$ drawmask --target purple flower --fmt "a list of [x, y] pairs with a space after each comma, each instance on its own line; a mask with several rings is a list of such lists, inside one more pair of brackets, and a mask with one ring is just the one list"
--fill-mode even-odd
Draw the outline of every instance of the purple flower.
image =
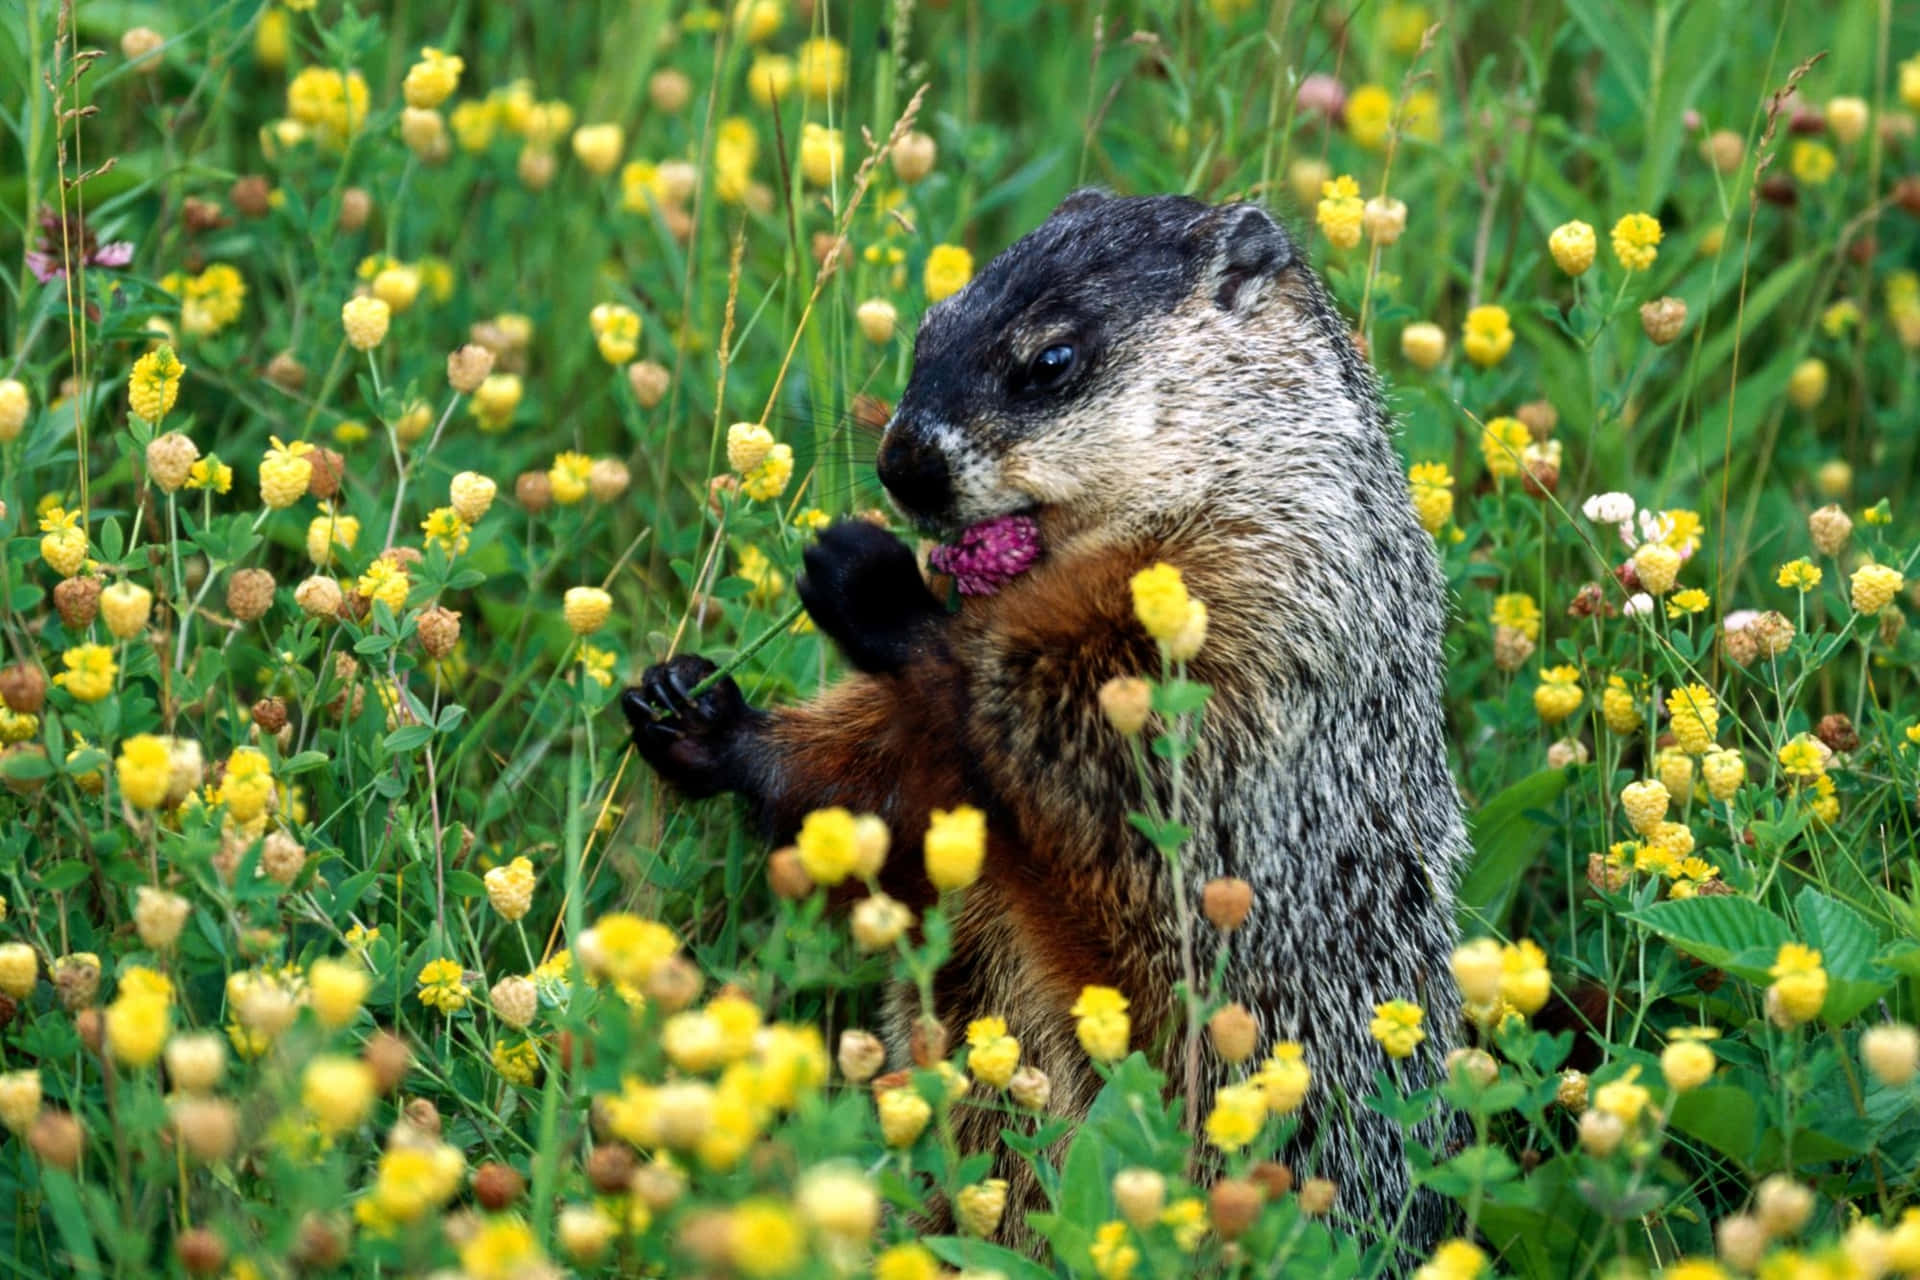
[[1306, 77], [1301, 83], [1296, 94], [1296, 102], [1299, 109], [1310, 114], [1317, 114], [1329, 120], [1337, 120], [1344, 108], [1347, 95], [1343, 85], [1334, 77], [1325, 73], [1316, 72]]
[[77, 260], [88, 266], [111, 268], [126, 267], [134, 256], [134, 244], [129, 241], [116, 241], [102, 245], [78, 215], [66, 220], [56, 209], [49, 207], [41, 212], [41, 232], [35, 247], [25, 254], [27, 265], [39, 282], [46, 283], [64, 274], [68, 259]]
[[1038, 523], [1027, 515], [1000, 516], [971, 526], [962, 533], [957, 545], [936, 547], [929, 555], [929, 563], [936, 571], [953, 577], [959, 592], [964, 595], [990, 595], [1027, 570], [1039, 556]]

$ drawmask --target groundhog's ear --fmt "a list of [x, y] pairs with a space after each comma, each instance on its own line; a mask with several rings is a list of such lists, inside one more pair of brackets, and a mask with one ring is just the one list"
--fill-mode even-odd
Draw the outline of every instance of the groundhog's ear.
[[1108, 192], [1098, 187], [1082, 187], [1068, 194], [1053, 212], [1054, 216], [1066, 213], [1074, 213], [1093, 208], [1111, 198]]
[[1263, 208], [1250, 204], [1232, 204], [1208, 211], [1201, 229], [1211, 251], [1204, 282], [1213, 294], [1216, 304], [1226, 310], [1246, 310], [1258, 305], [1266, 291], [1258, 286], [1288, 265], [1294, 259], [1294, 248], [1288, 235]]

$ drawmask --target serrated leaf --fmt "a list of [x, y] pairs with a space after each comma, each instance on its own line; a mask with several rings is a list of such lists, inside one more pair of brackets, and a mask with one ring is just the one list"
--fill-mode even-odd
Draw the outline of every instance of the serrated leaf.
[[1795, 908], [1809, 945], [1819, 951], [1830, 981], [1821, 1016], [1833, 1025], [1844, 1023], [1883, 995], [1891, 986], [1891, 977], [1874, 962], [1881, 942], [1871, 924], [1850, 907], [1808, 886], [1795, 898]]
[[1657, 903], [1624, 918], [1643, 925], [1687, 955], [1755, 982], [1768, 982], [1765, 964], [1754, 964], [1763, 955], [1769, 962], [1781, 944], [1794, 940], [1794, 932], [1785, 920], [1751, 900], [1735, 896], [1707, 896]]
[[1851, 907], [1809, 886], [1803, 889], [1794, 899], [1794, 907], [1808, 944], [1821, 952], [1823, 966], [1830, 975], [1852, 978], [1875, 977], [1874, 957], [1879, 948], [1879, 938], [1872, 926]]

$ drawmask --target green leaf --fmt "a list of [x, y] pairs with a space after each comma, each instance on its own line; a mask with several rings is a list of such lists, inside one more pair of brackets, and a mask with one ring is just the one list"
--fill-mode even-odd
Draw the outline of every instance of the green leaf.
[[955, 1237], [933, 1237], [922, 1241], [942, 1262], [974, 1272], [996, 1271], [1012, 1280], [1051, 1280], [1053, 1274], [1030, 1259], [1009, 1249], [978, 1240]]
[[1881, 942], [1871, 924], [1847, 905], [1808, 886], [1795, 898], [1795, 908], [1809, 945], [1819, 951], [1830, 981], [1821, 1016], [1833, 1025], [1844, 1023], [1885, 994], [1893, 984], [1890, 976], [1874, 962]]
[[1757, 1142], [1760, 1118], [1754, 1099], [1746, 1090], [1732, 1085], [1710, 1085], [1685, 1092], [1676, 1099], [1670, 1123], [1673, 1128], [1695, 1139], [1744, 1168], [1750, 1168]]
[[1518, 1175], [1520, 1169], [1504, 1151], [1489, 1145], [1475, 1145], [1467, 1148], [1451, 1160], [1422, 1176], [1421, 1182], [1457, 1199], [1467, 1198], [1476, 1187], [1485, 1188], [1510, 1181]]
[[1482, 807], [1470, 820], [1473, 848], [1470, 864], [1459, 891], [1457, 914], [1462, 923], [1480, 929], [1502, 926], [1525, 868], [1541, 853], [1550, 829], [1533, 815], [1553, 804], [1572, 779], [1570, 769], [1542, 770], [1509, 786]]
[[392, 753], [399, 754], [415, 750], [424, 745], [432, 738], [434, 731], [433, 726], [416, 724], [404, 726], [388, 734], [383, 741], [384, 748]]
[[1647, 96], [1643, 70], [1651, 59], [1641, 24], [1610, 0], [1584, 0], [1568, 7], [1567, 12], [1602, 53], [1605, 71], [1619, 82], [1630, 98], [1636, 113], [1644, 112]]
[[117, 562], [124, 555], [126, 547], [126, 538], [118, 519], [114, 517], [108, 517], [101, 525], [96, 541], [104, 559], [111, 562]]
[[377, 869], [371, 868], [348, 877], [333, 892], [332, 917], [335, 923], [341, 923], [377, 877]]
[[1911, 977], [1920, 977], [1920, 946], [1908, 940], [1900, 940], [1875, 957], [1876, 963], [1891, 969], [1902, 976]]
[[1174, 679], [1155, 687], [1152, 698], [1153, 708], [1168, 717], [1198, 711], [1204, 707], [1213, 690], [1207, 685], [1185, 679]]
[[35, 780], [47, 778], [54, 773], [54, 766], [44, 753], [24, 749], [8, 755], [0, 765], [0, 774], [10, 779]]
[[469, 898], [483, 896], [487, 893], [484, 879], [472, 872], [461, 870], [451, 870], [446, 873], [445, 881], [448, 892], [458, 897]]
[[1823, 966], [1831, 976], [1861, 978], [1874, 977], [1875, 955], [1879, 948], [1879, 938], [1872, 926], [1851, 907], [1808, 886], [1795, 897], [1794, 907], [1808, 944], [1821, 952]]
[[90, 870], [85, 861], [70, 859], [53, 864], [39, 875], [40, 886], [47, 891], [64, 891], [74, 888], [88, 878]]
[[324, 766], [330, 758], [327, 753], [315, 750], [309, 750], [297, 754], [285, 762], [280, 770], [281, 776], [294, 776]]
[[104, 1275], [94, 1243], [93, 1234], [79, 1194], [79, 1184], [65, 1171], [41, 1164], [39, 1180], [61, 1240], [76, 1274]]
[[1713, 966], [1762, 984], [1770, 980], [1764, 963], [1758, 963], [1763, 954], [1768, 962], [1781, 944], [1794, 940], [1794, 932], [1783, 919], [1751, 900], [1734, 896], [1706, 896], [1658, 903], [1624, 917], [1646, 927], [1679, 950]]

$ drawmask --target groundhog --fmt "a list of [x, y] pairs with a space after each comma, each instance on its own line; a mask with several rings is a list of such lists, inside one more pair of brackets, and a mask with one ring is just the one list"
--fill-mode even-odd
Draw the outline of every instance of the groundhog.
[[[882, 887], [916, 907], [934, 898], [917, 855], [931, 810], [969, 803], [988, 814], [988, 856], [955, 921], [952, 956], [934, 989], [938, 1014], [956, 1046], [969, 1019], [999, 1014], [1052, 1085], [1053, 1108], [1081, 1115], [1100, 1087], [1068, 1012], [1086, 984], [1114, 985], [1131, 999], [1135, 1041], [1185, 1090], [1179, 897], [1184, 895], [1204, 976], [1223, 941], [1201, 916], [1203, 885], [1220, 876], [1251, 883], [1252, 912], [1229, 940], [1223, 994], [1254, 1013], [1262, 1052], [1281, 1039], [1301, 1042], [1314, 1082], [1288, 1157], [1297, 1175], [1330, 1177], [1339, 1187], [1334, 1222], [1370, 1236], [1399, 1217], [1411, 1183], [1400, 1129], [1361, 1104], [1386, 1069], [1409, 1091], [1438, 1081], [1461, 1013], [1447, 958], [1454, 943], [1453, 882], [1467, 844], [1442, 732], [1443, 587], [1431, 541], [1413, 515], [1377, 383], [1318, 279], [1283, 228], [1257, 206], [1079, 192], [921, 321], [910, 379], [878, 447], [877, 473], [901, 515], [934, 540], [1013, 514], [1037, 522], [1039, 559], [993, 593], [938, 599], [907, 544], [870, 522], [835, 524], [806, 552], [800, 599], [857, 673], [803, 706], [752, 710], [729, 679], [689, 699], [713, 664], [685, 655], [649, 670], [625, 702], [642, 755], [685, 795], [742, 794], [774, 842], [790, 841], [808, 811], [835, 805], [884, 817], [893, 839]], [[1189, 675], [1214, 690], [1185, 779], [1191, 836], [1177, 875], [1126, 818], [1145, 807], [1130, 745], [1103, 716], [1097, 692], [1113, 676], [1160, 675], [1162, 654], [1134, 615], [1129, 579], [1160, 561], [1177, 567], [1210, 619]], [[1395, 1064], [1368, 1034], [1375, 1005], [1400, 998], [1424, 1007], [1426, 1042]], [[1405, 1247], [1431, 1246], [1448, 1219], [1439, 1196], [1418, 1192], [1397, 1231]], [[1038, 1202], [1035, 1180], [1005, 1151], [997, 1171], [1014, 1182], [1011, 1225]], [[1206, 1069], [1187, 1114], [1204, 1117], [1214, 1088], [1240, 1074], [1203, 1047]], [[961, 1118], [971, 1149], [992, 1147], [1004, 1117], [980, 1107]], [[908, 991], [889, 997], [890, 1031], [903, 1058], [917, 999]], [[1437, 1147], [1449, 1128], [1439, 1104], [1416, 1136]]]

